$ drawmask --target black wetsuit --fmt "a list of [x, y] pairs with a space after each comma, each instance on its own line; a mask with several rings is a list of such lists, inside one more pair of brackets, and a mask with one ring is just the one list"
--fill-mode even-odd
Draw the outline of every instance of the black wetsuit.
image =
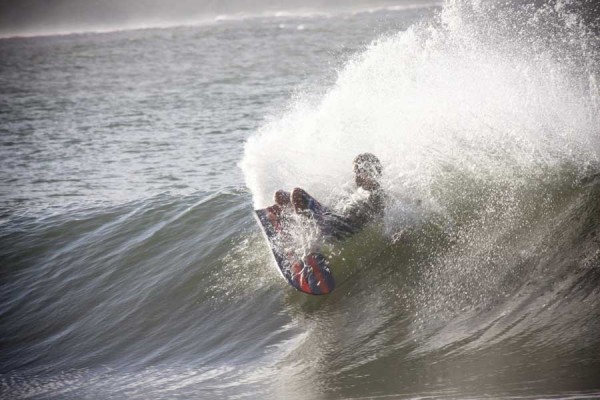
[[337, 239], [343, 239], [362, 230], [370, 222], [379, 217], [383, 216], [385, 205], [385, 197], [382, 189], [378, 189], [371, 191], [363, 191], [368, 193], [368, 197], [355, 200], [350, 204], [338, 211], [330, 211], [326, 212], [325, 216], [327, 228], [325, 234], [333, 237]]

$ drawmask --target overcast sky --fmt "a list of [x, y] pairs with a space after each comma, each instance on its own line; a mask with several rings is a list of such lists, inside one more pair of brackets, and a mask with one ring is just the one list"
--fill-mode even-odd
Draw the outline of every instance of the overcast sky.
[[422, 2], [431, 3], [437, 0], [0, 0], [0, 36], [27, 35], [127, 28], [183, 23], [191, 23], [216, 15], [242, 13], [260, 13], [266, 11], [302, 9], [331, 9], [399, 4], [413, 4]]

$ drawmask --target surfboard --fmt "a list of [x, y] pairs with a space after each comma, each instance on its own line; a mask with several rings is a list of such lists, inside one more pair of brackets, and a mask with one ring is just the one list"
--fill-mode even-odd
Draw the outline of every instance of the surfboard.
[[272, 251], [278, 269], [283, 278], [293, 287], [302, 292], [313, 295], [321, 295], [330, 293], [336, 286], [326, 258], [322, 253], [312, 252], [303, 256], [297, 255], [293, 240], [287, 229], [286, 213], [291, 212], [276, 204], [264, 209], [255, 210], [255, 215]]

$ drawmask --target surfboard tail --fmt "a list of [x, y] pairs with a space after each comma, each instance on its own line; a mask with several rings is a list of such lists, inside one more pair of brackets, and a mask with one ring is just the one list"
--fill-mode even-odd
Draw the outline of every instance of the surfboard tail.
[[281, 214], [282, 209], [277, 206], [273, 206], [265, 209], [255, 211], [258, 221], [267, 239], [276, 262], [277, 267], [282, 276], [287, 280], [289, 284], [298, 290], [311, 295], [320, 295], [329, 293], [335, 288], [335, 283], [326, 258], [322, 254], [314, 252], [307, 255], [301, 258], [292, 251], [286, 250], [286, 243], [287, 235]]

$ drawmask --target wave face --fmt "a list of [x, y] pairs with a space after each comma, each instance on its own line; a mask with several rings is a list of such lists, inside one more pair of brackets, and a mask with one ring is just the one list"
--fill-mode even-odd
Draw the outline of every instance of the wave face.
[[[0, 398], [59, 399], [264, 398], [268, 399], [385, 398], [600, 398], [600, 149], [599, 44], [588, 14], [569, 1], [534, 7], [478, 1], [447, 1], [442, 8], [389, 9], [356, 14], [245, 19], [219, 25], [0, 41], [0, 58], [10, 60], [0, 68], [0, 77], [12, 91], [0, 97], [6, 122], [0, 145]], [[337, 288], [327, 296], [308, 296], [293, 290], [280, 278], [251, 210], [271, 203], [274, 190], [299, 186], [333, 207], [352, 189], [352, 158], [367, 150], [382, 159], [387, 203], [384, 218], [350, 239], [327, 247]]]
[[[333, 270], [358, 271], [350, 280], [351, 288], [340, 290], [358, 310], [340, 317], [349, 325], [339, 333], [343, 353], [333, 363], [343, 382], [360, 388], [363, 383], [401, 381], [396, 387], [411, 387], [420, 375], [405, 371], [406, 363], [438, 364], [423, 368], [433, 374], [446, 373], [464, 389], [471, 387], [456, 367], [470, 371], [482, 387], [496, 381], [510, 381], [519, 375], [541, 380], [549, 392], [558, 387], [551, 380], [568, 375], [556, 365], [579, 365], [577, 382], [587, 388], [598, 388], [592, 377], [598, 373], [599, 292], [598, 187], [600, 102], [598, 83], [599, 37], [569, 5], [559, 1], [537, 8], [483, 2], [447, 1], [434, 22], [413, 25], [405, 31], [379, 38], [343, 67], [335, 84], [321, 97], [299, 96], [281, 116], [273, 120], [247, 141], [242, 167], [257, 208], [270, 204], [274, 190], [300, 186], [332, 206], [352, 181], [351, 163], [356, 154], [368, 151], [380, 156], [385, 166], [383, 182], [389, 198], [383, 225], [340, 248]], [[539, 373], [524, 372], [532, 357]], [[341, 329], [335, 324], [326, 330]]]

